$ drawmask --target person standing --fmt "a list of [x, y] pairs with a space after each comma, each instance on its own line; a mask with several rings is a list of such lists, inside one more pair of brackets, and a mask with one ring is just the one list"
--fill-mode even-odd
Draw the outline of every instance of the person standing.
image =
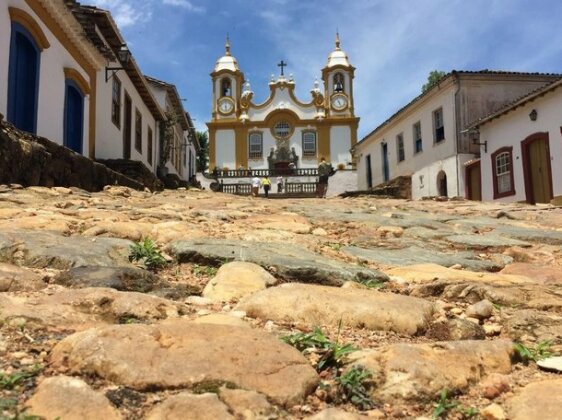
[[324, 157], [322, 157], [320, 163], [318, 167], [319, 180], [318, 184], [317, 193], [318, 198], [325, 198], [326, 196], [328, 185], [329, 176], [331, 175], [332, 171], [332, 167], [330, 163], [327, 163]]
[[257, 197], [259, 196], [259, 190], [261, 185], [261, 181], [259, 177], [256, 174], [252, 179], [252, 196]]
[[277, 193], [282, 193], [283, 189], [283, 178], [282, 176], [278, 176], [276, 180], [277, 186]]
[[262, 179], [261, 184], [263, 186], [264, 190], [265, 197], [268, 198], [269, 191], [271, 187], [271, 182], [268, 176], [267, 175]]

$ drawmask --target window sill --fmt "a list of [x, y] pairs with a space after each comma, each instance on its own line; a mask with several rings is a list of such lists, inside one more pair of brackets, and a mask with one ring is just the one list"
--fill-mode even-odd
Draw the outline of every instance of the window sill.
[[441, 139], [443, 140], [438, 140], [434, 141], [434, 146], [437, 145], [439, 145], [445, 143], [446, 139]]
[[493, 199], [497, 199], [503, 198], [511, 196], [516, 195], [516, 191], [514, 189], [507, 192], [501, 193], [494, 193]]
[[414, 152], [414, 156], [418, 155], [423, 153], [423, 150], [419, 150], [421, 151]]

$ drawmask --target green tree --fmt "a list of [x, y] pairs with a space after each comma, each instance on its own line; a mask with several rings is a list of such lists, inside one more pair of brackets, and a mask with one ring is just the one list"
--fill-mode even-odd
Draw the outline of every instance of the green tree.
[[423, 93], [430, 89], [439, 82], [439, 80], [445, 76], [446, 74], [445, 72], [437, 70], [432, 70], [434, 71], [431, 71], [428, 77], [427, 83], [422, 86], [422, 93]]
[[197, 141], [199, 142], [200, 148], [197, 155], [197, 171], [203, 172], [207, 167], [208, 163], [209, 147], [208, 136], [207, 132], [196, 131]]

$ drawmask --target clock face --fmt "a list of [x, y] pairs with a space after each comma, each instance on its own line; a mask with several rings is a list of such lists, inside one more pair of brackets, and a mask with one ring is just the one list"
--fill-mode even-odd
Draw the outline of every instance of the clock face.
[[333, 96], [331, 102], [333, 110], [334, 109], [340, 111], [345, 109], [348, 105], [348, 100], [346, 96], [342, 94], [338, 94]]
[[234, 107], [233, 101], [229, 98], [223, 98], [219, 100], [218, 105], [218, 110], [221, 114], [226, 115], [230, 114], [233, 111]]

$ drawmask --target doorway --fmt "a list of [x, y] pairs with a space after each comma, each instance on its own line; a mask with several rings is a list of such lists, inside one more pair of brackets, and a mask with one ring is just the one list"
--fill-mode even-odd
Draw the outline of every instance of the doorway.
[[383, 181], [385, 182], [389, 181], [389, 170], [388, 149], [388, 145], [386, 142], [381, 144], [382, 148], [382, 163], [383, 177]]
[[132, 124], [132, 102], [130, 97], [126, 91], [125, 94], [124, 120], [123, 141], [123, 159], [130, 159], [131, 155], [131, 146]]
[[84, 95], [75, 83], [68, 79], [66, 82], [65, 102], [64, 121], [64, 145], [77, 153], [82, 154], [83, 148], [84, 113]]
[[446, 197], [448, 196], [447, 180], [447, 176], [445, 172], [442, 170], [438, 173], [437, 178], [437, 188], [439, 196]]
[[372, 189], [373, 185], [372, 175], [371, 156], [370, 154], [366, 156], [366, 169], [367, 185], [368, 189]]
[[467, 199], [477, 201], [482, 201], [481, 182], [481, 165], [479, 159], [478, 161], [470, 164], [466, 166], [465, 178], [466, 186], [466, 193]]
[[19, 129], [35, 134], [37, 129], [37, 119], [38, 99], [39, 81], [40, 51], [34, 39], [24, 27], [16, 23], [12, 23], [12, 29], [9, 64], [7, 119]]
[[526, 199], [530, 204], [541, 203], [549, 203], [553, 196], [552, 185], [552, 181], [548, 133], [537, 133], [528, 137], [521, 143], [523, 167], [525, 185]]

